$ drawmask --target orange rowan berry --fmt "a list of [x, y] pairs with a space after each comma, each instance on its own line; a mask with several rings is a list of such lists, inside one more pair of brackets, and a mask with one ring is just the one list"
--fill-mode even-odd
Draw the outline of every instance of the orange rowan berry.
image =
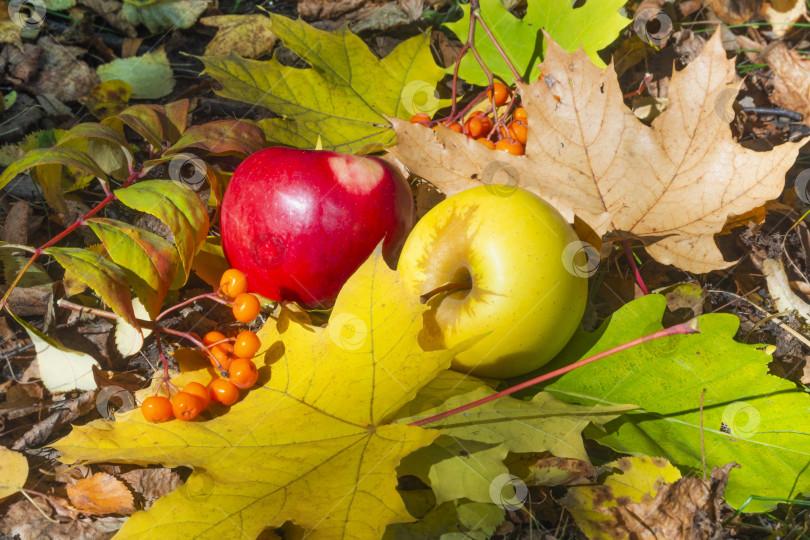
[[229, 406], [237, 402], [239, 398], [239, 391], [237, 387], [228, 380], [219, 378], [212, 380], [209, 386], [211, 399], [224, 405]]
[[233, 361], [229, 370], [228, 380], [236, 387], [242, 389], [246, 389], [252, 387], [256, 382], [258, 378], [258, 373], [256, 365], [250, 360], [242, 358], [240, 358]]
[[482, 138], [478, 139], [476, 140], [493, 150], [497, 148], [496, 147], [495, 143], [488, 139]]
[[237, 321], [245, 323], [248, 323], [254, 320], [258, 315], [260, 311], [260, 304], [258, 299], [254, 294], [244, 293], [239, 295], [234, 299], [232, 307], [234, 316]]
[[141, 406], [141, 412], [146, 420], [153, 423], [160, 423], [173, 419], [172, 403], [168, 398], [161, 396], [150, 396], [145, 399]]
[[504, 151], [517, 156], [524, 154], [524, 148], [522, 144], [516, 141], [508, 139], [501, 139], [496, 143], [495, 148], [498, 150]]
[[228, 370], [232, 362], [236, 357], [234, 353], [234, 346], [230, 343], [221, 343], [209, 349], [211, 353], [223, 369]]
[[484, 129], [484, 125], [481, 119], [477, 117], [470, 117], [465, 123], [465, 128], [468, 135], [473, 138], [478, 138], [484, 135], [486, 132]]
[[222, 293], [231, 298], [233, 298], [247, 291], [247, 280], [245, 274], [239, 270], [231, 268], [223, 273], [220, 282], [220, 289]]
[[501, 106], [505, 104], [508, 100], [510, 95], [509, 89], [504, 84], [499, 81], [495, 81], [493, 84], [493, 88], [487, 91], [487, 96], [490, 100], [494, 102], [496, 106]]
[[517, 121], [522, 121], [520, 122], [528, 123], [528, 119], [526, 110], [521, 107], [517, 107], [513, 113], [513, 119]]
[[173, 397], [171, 402], [172, 408], [175, 418], [185, 421], [191, 420], [199, 415], [202, 410], [204, 409], [202, 400], [195, 395], [184, 392], [180, 392]]
[[238, 335], [234, 344], [234, 353], [237, 358], [252, 358], [256, 353], [260, 347], [261, 343], [258, 337], [253, 331], [245, 330]]
[[220, 332], [216, 331], [212, 331], [207, 333], [206, 333], [202, 340], [203, 344], [207, 346], [210, 346], [223, 341], [227, 339], [225, 335]]
[[418, 113], [414, 115], [413, 115], [410, 120], [411, 123], [422, 123], [427, 122], [431, 120], [430, 116], [426, 113]]
[[210, 396], [209, 389], [205, 386], [198, 382], [190, 382], [183, 388], [183, 392], [191, 394], [199, 398], [202, 402], [202, 406], [203, 410], [207, 408], [210, 402]]
[[512, 138], [524, 145], [526, 144], [528, 136], [528, 132], [527, 127], [523, 122], [518, 121], [514, 121], [509, 124], [509, 132]]

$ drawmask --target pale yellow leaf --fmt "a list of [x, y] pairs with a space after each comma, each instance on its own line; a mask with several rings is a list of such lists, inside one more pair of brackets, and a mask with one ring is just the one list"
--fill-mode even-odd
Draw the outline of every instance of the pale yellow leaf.
[[22, 454], [4, 447], [0, 446], [0, 500], [20, 491], [23, 487], [27, 478], [29, 469], [26, 457]]

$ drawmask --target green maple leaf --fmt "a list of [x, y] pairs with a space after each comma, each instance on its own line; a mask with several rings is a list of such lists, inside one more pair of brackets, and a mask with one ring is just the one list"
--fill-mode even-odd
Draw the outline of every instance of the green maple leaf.
[[[529, 0], [525, 17], [519, 19], [510, 13], [499, 0], [481, 0], [480, 5], [481, 16], [523, 79], [527, 81], [535, 81], [540, 73], [538, 65], [542, 60], [545, 47], [541, 31], [545, 31], [557, 43], [571, 54], [582, 47], [596, 66], [605, 67], [604, 63], [597, 53], [615, 40], [621, 30], [631, 22], [617, 11], [624, 6], [626, 0], [589, 0], [581, 7], [573, 8], [571, 2], [556, 0]], [[476, 48], [487, 67], [508, 82], [513, 82], [514, 76], [506, 62], [484, 30], [478, 25], [475, 35]], [[459, 69], [459, 76], [470, 83], [482, 86], [488, 85], [488, 79], [474, 57], [468, 53], [462, 60]], [[470, 17], [470, 5], [465, 5], [462, 19], [445, 25], [463, 42], [467, 40]]]
[[395, 144], [395, 135], [386, 117], [409, 118], [418, 112], [434, 113], [440, 103], [434, 95], [436, 85], [445, 71], [435, 64], [430, 51], [430, 33], [420, 34], [401, 43], [386, 58], [378, 59], [360, 38], [345, 28], [332, 33], [319, 30], [302, 21], [271, 14], [272, 31], [292, 50], [312, 67], [305, 69], [284, 66], [275, 58], [268, 61], [247, 60], [232, 54], [228, 57], [202, 56], [205, 72], [220, 82], [223, 87], [219, 94], [225, 97], [268, 108], [282, 117], [259, 121], [269, 141], [300, 148], [314, 148], [320, 140], [323, 149], [352, 153], [368, 153]]
[[[615, 403], [633, 403], [642, 408], [606, 425], [608, 432], [587, 429], [584, 434], [621, 452], [663, 457], [694, 474], [702, 474], [701, 438], [704, 442], [707, 470], [735, 461], [741, 468], [731, 470], [724, 498], [734, 507], [739, 507], [752, 495], [779, 498], [791, 498], [810, 491], [810, 445], [807, 438], [810, 433], [810, 397], [788, 381], [768, 374], [769, 356], [759, 346], [737, 343], [733, 338], [739, 326], [739, 318], [729, 314], [708, 314], [699, 318], [700, 334], [673, 336], [652, 341], [610, 356], [565, 375], [545, 390], [566, 401], [607, 405]], [[553, 369], [662, 329], [661, 319], [667, 301], [660, 295], [649, 295], [627, 304], [616, 313], [594, 334], [578, 333], [547, 369]], [[748, 512], [764, 511], [776, 505], [771, 501], [755, 501], [744, 509]], [[701, 395], [704, 389], [702, 420], [700, 411]]]

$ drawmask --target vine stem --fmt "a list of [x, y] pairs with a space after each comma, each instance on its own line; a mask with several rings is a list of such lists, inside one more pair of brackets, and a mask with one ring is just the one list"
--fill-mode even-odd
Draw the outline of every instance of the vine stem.
[[564, 374], [606, 357], [644, 343], [661, 338], [676, 335], [699, 333], [697, 319], [692, 319], [683, 323], [653, 333], [620, 345], [551, 372], [534, 378], [499, 392], [478, 400], [409, 424], [411, 426], [422, 426], [457, 414], [509, 395], [521, 390]]
[[[61, 232], [39, 247], [35, 249], [32, 255], [18, 273], [0, 300], [0, 310], [7, 308], [7, 302], [11, 293], [16, 287], [25, 273], [44, 252], [47, 248], [51, 247], [74, 231], [116, 198], [116, 196], [106, 188], [106, 184], [102, 182], [105, 187], [106, 196], [97, 205], [75, 221]], [[129, 176], [119, 189], [125, 188], [137, 179], [144, 176], [145, 172], [131, 170]]]

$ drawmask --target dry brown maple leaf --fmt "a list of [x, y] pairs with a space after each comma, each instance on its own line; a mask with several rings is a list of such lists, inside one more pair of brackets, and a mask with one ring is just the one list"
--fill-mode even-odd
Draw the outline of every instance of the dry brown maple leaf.
[[569, 55], [545, 35], [548, 46], [541, 68], [546, 80], [517, 86], [529, 119], [529, 138], [524, 157], [490, 149], [448, 129], [434, 130], [392, 118], [399, 144], [389, 151], [411, 172], [431, 182], [448, 195], [485, 183], [502, 183], [498, 170], [511, 166], [510, 183], [532, 191], [556, 206], [571, 221], [576, 214], [601, 235], [611, 231], [643, 239], [654, 259], [698, 274], [732, 265], [723, 259], [712, 238], [721, 231], [729, 215], [739, 215], [779, 196], [784, 186], [784, 177], [800, 149], [799, 143], [787, 143], [766, 152], [754, 152], [735, 143], [723, 111], [736, 92], [734, 60], [727, 60], [717, 31], [698, 56], [682, 71], [673, 74], [669, 89], [670, 106], [648, 126], [638, 121], [624, 103], [612, 64], [604, 71], [593, 65], [582, 50]]
[[[765, 60], [773, 73], [773, 92], [770, 98], [776, 105], [803, 114], [805, 125], [810, 125], [810, 62], [795, 51], [789, 49], [781, 42], [774, 42], [772, 46], [767, 48], [761, 53], [749, 53], [749, 58], [755, 58], [757, 62]], [[737, 36], [738, 43], [745, 48], [762, 49], [761, 44], [744, 36]]]

